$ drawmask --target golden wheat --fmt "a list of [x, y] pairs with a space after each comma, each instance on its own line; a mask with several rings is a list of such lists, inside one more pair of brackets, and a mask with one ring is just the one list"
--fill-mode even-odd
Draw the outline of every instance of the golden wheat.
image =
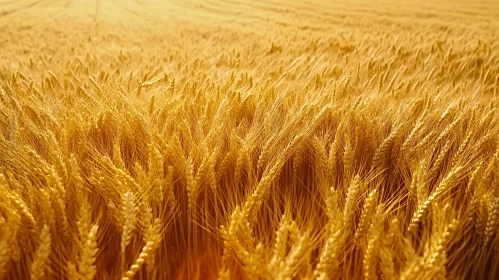
[[129, 0], [119, 1], [48, 0], [42, 1], [0, 1], [0, 238], [0, 279], [429, 279], [499, 279], [499, 121], [498, 116], [499, 78], [499, 2], [491, 0], [473, 1], [326, 1], [274, 1]]

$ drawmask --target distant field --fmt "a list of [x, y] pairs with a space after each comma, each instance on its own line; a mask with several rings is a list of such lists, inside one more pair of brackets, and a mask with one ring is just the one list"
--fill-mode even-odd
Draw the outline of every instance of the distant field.
[[0, 279], [436, 279], [499, 279], [499, 5], [499, 1], [417, 0], [386, 1], [250, 0], [95, 0], [0, 0]]

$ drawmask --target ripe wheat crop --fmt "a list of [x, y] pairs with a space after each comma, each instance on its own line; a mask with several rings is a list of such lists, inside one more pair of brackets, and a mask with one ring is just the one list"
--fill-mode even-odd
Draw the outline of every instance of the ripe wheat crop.
[[493, 0], [473, 1], [399, 1], [239, 0], [235, 1], [167, 0], [41, 0], [0, 1], [0, 279], [480, 279], [499, 279], [499, 2]]

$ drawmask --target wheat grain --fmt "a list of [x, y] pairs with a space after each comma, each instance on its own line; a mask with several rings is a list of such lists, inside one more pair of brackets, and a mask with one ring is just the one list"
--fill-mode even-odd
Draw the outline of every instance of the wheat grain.
[[487, 245], [491, 239], [492, 239], [499, 221], [499, 198], [496, 198], [490, 211], [489, 218], [488, 216], [487, 224], [485, 232], [485, 241], [484, 245]]
[[380, 268], [382, 275], [382, 279], [393, 279], [395, 276], [395, 265], [393, 259], [392, 252], [388, 249], [386, 247], [382, 247], [379, 252], [380, 264]]
[[262, 149], [262, 151], [259, 156], [257, 164], [257, 174], [262, 174], [263, 170], [263, 168], [267, 160], [267, 158], [269, 155], [271, 149], [275, 144], [277, 141], [276, 134], [273, 134], [270, 139], [266, 142]]
[[59, 191], [55, 189], [51, 188], [51, 198], [54, 212], [56, 220], [61, 229], [61, 232], [64, 238], [69, 239], [70, 237], [70, 227], [68, 219], [66, 212], [66, 209], [65, 204], [63, 200], [63, 194]]
[[462, 167], [458, 166], [447, 175], [440, 183], [428, 198], [421, 204], [419, 204], [411, 219], [410, 226], [409, 224], [408, 230], [412, 230], [415, 229], [416, 225], [420, 220], [425, 212], [433, 201], [451, 186], [461, 173]]
[[333, 230], [330, 234], [329, 232], [330, 237], [326, 240], [323, 248], [320, 255], [314, 274], [317, 278], [322, 277], [327, 277], [332, 278], [339, 266], [339, 254], [342, 248], [341, 239], [341, 230]]
[[3, 276], [7, 273], [8, 269], [7, 265], [10, 260], [9, 252], [10, 254], [8, 243], [4, 240], [0, 242], [0, 277], [5, 277]]
[[191, 158], [190, 157], [187, 161], [186, 169], [185, 173], [186, 179], [186, 188], [189, 202], [188, 203], [188, 207], [189, 211], [193, 212], [195, 208], [198, 192], [197, 188], [196, 190], [196, 185], [194, 175], [194, 169], [193, 162]]
[[175, 199], [174, 188], [174, 180], [173, 175], [174, 177], [173, 171], [174, 171], [172, 166], [169, 166], [167, 172], [167, 176], [165, 180], [165, 184], [166, 184], [165, 188], [166, 194], [165, 193], [166, 199], [166, 201], [170, 207], [174, 207], [176, 203]]
[[52, 241], [49, 227], [46, 224], [41, 231], [39, 237], [40, 243], [38, 247], [33, 256], [33, 261], [30, 266], [30, 273], [31, 279], [41, 279], [44, 277], [47, 264], [49, 260], [49, 257], [51, 253], [51, 247]]
[[89, 231], [87, 236], [86, 236], [84, 245], [82, 249], [81, 258], [78, 264], [78, 272], [80, 276], [80, 279], [85, 280], [89, 280], [94, 279], [97, 272], [97, 267], [96, 269], [95, 264], [96, 255], [98, 251], [97, 246], [97, 234], [98, 226], [94, 224]]
[[364, 253], [363, 260], [363, 264], [364, 278], [369, 279], [373, 278], [375, 273], [375, 268], [372, 263], [374, 258], [376, 258], [379, 250], [379, 242], [381, 226], [381, 213], [383, 209], [383, 204], [378, 205], [378, 206], [371, 225], [369, 232], [368, 243]]
[[377, 192], [376, 188], [370, 192], [365, 200], [364, 205], [357, 230], [356, 230], [354, 239], [356, 243], [358, 242], [359, 238], [361, 238], [366, 228], [368, 222], [368, 218], [369, 220], [372, 213], [371, 212], [375, 209], [372, 209], [376, 198]]
[[278, 229], [276, 232], [275, 242], [272, 259], [270, 263], [270, 266], [274, 266], [283, 259], [286, 252], [286, 243], [287, 245], [289, 231], [288, 226], [288, 222], [286, 218], [286, 216], [282, 216], [280, 224]]
[[390, 150], [393, 143], [398, 135], [401, 126], [399, 125], [395, 127], [394, 127], [392, 131], [389, 136], [385, 139], [384, 139], [382, 143], [376, 151], [376, 152], [373, 159], [373, 167], [379, 168], [384, 166], [384, 161], [387, 154]]
[[354, 173], [354, 151], [351, 144], [350, 140], [347, 136], [346, 139], [346, 144], [343, 156], [344, 172], [344, 182], [348, 182], [350, 180]]
[[342, 132], [342, 127], [343, 123], [340, 123], [336, 130], [335, 135], [335, 137], [333, 143], [331, 143], [329, 151], [328, 162], [327, 167], [328, 165], [328, 174], [331, 174], [332, 176], [336, 176], [337, 168], [337, 157], [338, 147], [340, 144], [340, 134], [338, 133]]
[[327, 156], [325, 147], [323, 143], [319, 138], [315, 137], [313, 140], [313, 144], [316, 157], [316, 163], [318, 174], [325, 174], [329, 176], [331, 174], [326, 174], [327, 170]]
[[298, 265], [299, 261], [306, 252], [307, 250], [308, 234], [303, 234], [305, 235], [301, 236], [289, 253], [285, 261], [282, 269], [279, 273], [277, 279], [289, 279], [294, 275]]
[[348, 189], [344, 208], [343, 213], [343, 225], [345, 230], [349, 230], [352, 225], [353, 216], [354, 214], [357, 195], [359, 191], [360, 177], [357, 175], [352, 181]]
[[404, 156], [407, 152], [407, 151], [412, 144], [413, 144], [414, 138], [416, 138], [417, 134], [418, 133], [420, 129], [425, 123], [423, 117], [425, 116], [422, 116], [417, 122], [416, 124], [411, 131], [409, 135], [404, 141], [402, 144], [401, 148], [401, 152]]
[[135, 227], [135, 213], [134, 196], [132, 192], [126, 192], [122, 197], [122, 215], [124, 223], [123, 224], [123, 229], [121, 239], [121, 252], [124, 256], [126, 248], [129, 244], [132, 238], [132, 233]]

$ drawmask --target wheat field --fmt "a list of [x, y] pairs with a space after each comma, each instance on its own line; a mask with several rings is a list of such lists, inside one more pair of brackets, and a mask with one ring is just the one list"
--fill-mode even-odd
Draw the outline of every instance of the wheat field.
[[470, 1], [364, 0], [321, 1], [317, 0], [0, 0], [0, 279], [318, 279], [499, 279], [499, 2], [495, 0]]

